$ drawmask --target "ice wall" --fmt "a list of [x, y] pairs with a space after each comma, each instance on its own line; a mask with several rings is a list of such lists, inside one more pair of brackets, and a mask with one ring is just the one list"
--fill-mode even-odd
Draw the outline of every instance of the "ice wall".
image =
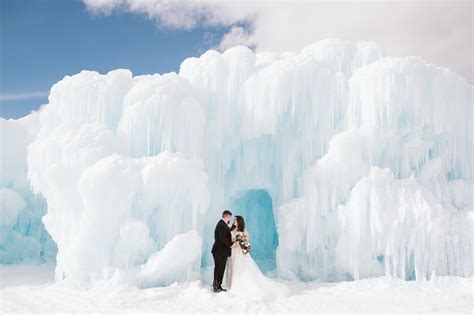
[[[207, 211], [208, 205], [207, 175], [203, 172], [201, 160], [186, 159], [181, 152], [169, 153], [174, 147], [158, 146], [157, 153], [149, 157], [143, 152], [131, 148], [131, 144], [123, 134], [123, 127], [132, 125], [134, 115], [142, 114], [151, 120], [142, 122], [144, 126], [153, 126], [168, 144], [173, 145], [170, 140], [174, 137], [167, 128], [176, 125], [167, 118], [183, 116], [176, 109], [173, 96], [181, 93], [187, 83], [172, 74], [161, 76], [132, 78], [130, 71], [118, 70], [104, 76], [94, 72], [83, 72], [74, 77], [68, 77], [54, 86], [51, 92], [49, 105], [40, 115], [41, 129], [35, 140], [28, 148], [29, 178], [36, 192], [44, 196], [48, 202], [48, 212], [42, 220], [58, 247], [56, 279], [72, 278], [79, 282], [111, 279], [117, 273], [130, 281], [139, 277], [137, 268], [144, 267], [149, 274], [164, 267], [162, 261], [149, 263], [164, 246], [174, 246], [170, 242], [175, 236], [192, 231], [200, 231], [190, 235], [200, 248], [202, 228], [202, 215]], [[178, 266], [174, 276], [184, 273], [188, 275], [185, 279], [195, 278], [199, 273], [200, 256], [192, 255], [186, 262]], [[149, 90], [155, 91], [154, 81], [165, 86], [159, 94], [160, 101], [149, 109], [157, 112], [156, 117], [146, 111], [148, 105], [135, 94], [142, 93], [142, 98], [147, 99]], [[142, 140], [152, 146], [151, 138], [143, 138], [138, 126], [127, 131], [138, 140], [133, 145], [139, 146]], [[150, 80], [149, 89], [142, 90], [142, 80]], [[164, 284], [158, 276], [154, 285]], [[183, 143], [190, 140], [186, 137], [182, 137]], [[183, 251], [182, 255], [187, 256], [192, 254]], [[189, 109], [183, 106], [182, 114]]]
[[[221, 53], [210, 50], [200, 57], [185, 59], [178, 74], [134, 76], [127, 70], [117, 70], [104, 75], [88, 71], [63, 79], [52, 88], [47, 107], [40, 113], [38, 134], [28, 148], [28, 178], [33, 189], [47, 200], [48, 210], [42, 221], [58, 246], [57, 278], [71, 278], [81, 281], [99, 280], [130, 281], [146, 287], [197, 278], [200, 266], [211, 265], [212, 231], [221, 211], [246, 192], [259, 191], [268, 194], [266, 206], [253, 208], [260, 213], [247, 215], [257, 237], [266, 240], [277, 230], [278, 244], [275, 262], [279, 276], [292, 279], [346, 279], [391, 274], [408, 279], [429, 277], [433, 274], [473, 275], [472, 126], [473, 89], [465, 80], [448, 70], [428, 64], [417, 58], [383, 57], [382, 49], [371, 42], [352, 43], [336, 40], [324, 40], [297, 52], [256, 54], [246, 47], [236, 47]], [[256, 204], [249, 196], [240, 206]], [[254, 255], [264, 257], [269, 249], [263, 248]], [[234, 208], [234, 214], [244, 214], [248, 209]]]
[[6, 120], [0, 118], [0, 144], [1, 152], [0, 175], [0, 264], [7, 264], [16, 263], [24, 261], [35, 261], [54, 260], [56, 249], [55, 245], [44, 228], [41, 218], [46, 212], [46, 204], [43, 198], [32, 194], [27, 178], [27, 146], [34, 138], [38, 130], [38, 113], [36, 112], [17, 120], [12, 119]]
[[[280, 236], [279, 259], [281, 275], [291, 278], [356, 278], [386, 274], [395, 275], [407, 279], [429, 278], [432, 274], [443, 274], [467, 276], [473, 273], [474, 220], [473, 213], [472, 146], [473, 90], [465, 81], [448, 70], [430, 65], [417, 58], [395, 58], [385, 57], [355, 71], [348, 83], [348, 100], [344, 131], [332, 136], [328, 152], [303, 173], [300, 179], [299, 197], [284, 203], [279, 210], [279, 222], [292, 222], [302, 218], [296, 227], [282, 226]], [[298, 259], [286, 259], [295, 255]]]
[[[453, 192], [467, 195], [472, 194], [472, 183], [453, 181], [436, 185], [445, 191], [436, 194], [423, 176], [395, 179], [392, 170], [373, 167], [368, 176], [360, 179], [351, 191], [349, 199], [345, 205], [339, 205], [339, 213], [341, 225], [341, 234], [336, 251], [337, 260], [341, 269], [345, 269], [357, 279], [380, 274], [384, 271], [388, 275], [398, 276], [405, 279], [425, 279], [438, 274], [468, 276], [472, 274], [473, 215], [472, 206], [456, 208], [452, 204]], [[429, 175], [433, 177], [439, 177], [439, 169]], [[429, 163], [439, 163], [438, 159]], [[425, 167], [432, 168], [428, 163]]]

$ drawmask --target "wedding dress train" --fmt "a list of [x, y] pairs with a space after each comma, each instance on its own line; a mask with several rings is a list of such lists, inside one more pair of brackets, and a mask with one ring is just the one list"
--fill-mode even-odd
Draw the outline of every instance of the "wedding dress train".
[[[288, 295], [289, 290], [285, 285], [264, 276], [250, 254], [244, 254], [239, 246], [232, 248], [232, 255], [228, 259], [226, 279], [227, 279], [226, 284], [231, 293], [245, 296], [251, 298], [273, 299], [279, 297]], [[247, 231], [241, 232], [232, 231], [232, 240], [235, 241], [237, 233], [243, 233], [249, 238]]]

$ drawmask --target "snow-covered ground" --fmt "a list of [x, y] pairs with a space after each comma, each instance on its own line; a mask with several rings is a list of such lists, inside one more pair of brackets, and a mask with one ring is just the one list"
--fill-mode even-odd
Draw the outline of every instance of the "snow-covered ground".
[[67, 282], [53, 282], [54, 274], [54, 265], [5, 265], [0, 267], [0, 313], [21, 312], [188, 312], [309, 312], [343, 312], [382, 313], [392, 312], [464, 313], [469, 314], [473, 312], [474, 278], [448, 277], [437, 277], [431, 281], [403, 281], [397, 278], [384, 277], [347, 282], [331, 283], [322, 283], [314, 282], [308, 283], [286, 282], [292, 293], [287, 298], [275, 301], [250, 301], [228, 293], [213, 294], [204, 280], [180, 284], [174, 284], [168, 287], [143, 289], [105, 284], [87, 289], [79, 288]]

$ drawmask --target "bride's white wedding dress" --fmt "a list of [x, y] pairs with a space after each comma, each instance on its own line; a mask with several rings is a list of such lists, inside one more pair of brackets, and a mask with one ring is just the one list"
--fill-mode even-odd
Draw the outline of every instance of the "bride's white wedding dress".
[[[233, 293], [251, 298], [273, 299], [279, 297], [288, 295], [289, 290], [285, 285], [264, 276], [250, 254], [244, 254], [240, 246], [232, 247], [232, 254], [227, 263], [226, 284], [227, 288]], [[242, 233], [246, 234], [248, 240], [250, 240], [249, 236], [246, 230], [243, 232], [232, 231], [232, 241], [235, 241], [238, 233], [242, 234]]]

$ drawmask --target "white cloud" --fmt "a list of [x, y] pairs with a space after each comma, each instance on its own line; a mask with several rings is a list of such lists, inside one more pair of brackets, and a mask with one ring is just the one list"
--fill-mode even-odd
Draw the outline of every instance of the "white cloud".
[[41, 91], [39, 92], [35, 92], [15, 93], [8, 93], [0, 94], [0, 101], [8, 101], [23, 100], [36, 99], [44, 97], [46, 97], [49, 95], [49, 91]]
[[245, 19], [247, 12], [243, 14], [235, 14], [235, 12], [230, 11], [227, 2], [221, 0], [213, 1], [185, 0], [176, 0], [172, 1], [168, 0], [83, 0], [87, 9], [93, 13], [109, 15], [116, 11], [123, 11], [145, 15], [150, 19], [156, 22], [159, 26], [176, 29], [191, 29], [197, 26], [202, 25], [214, 26], [221, 25], [231, 25], [241, 19]]
[[109, 15], [115, 10], [122, 6], [124, 1], [122, 0], [83, 0], [84, 3], [89, 10], [94, 13], [99, 13], [107, 15]]
[[218, 47], [220, 50], [224, 50], [228, 48], [233, 47], [237, 45], [245, 45], [249, 47], [255, 46], [255, 42], [253, 42], [252, 35], [249, 29], [242, 26], [233, 26], [228, 33], [223, 36]]
[[198, 26], [229, 26], [230, 30], [221, 40], [219, 48], [224, 49], [237, 44], [253, 45], [257, 51], [270, 50], [277, 51], [296, 50], [322, 39], [334, 37], [352, 41], [371, 40], [384, 47], [386, 54], [396, 56], [417, 55], [432, 63], [450, 67], [462, 75], [472, 83], [474, 79], [473, 74], [473, 1], [431, 1], [427, 0], [390, 2], [386, 1], [283, 1], [234, 1], [218, 0], [210, 1], [188, 0], [84, 0], [87, 8], [94, 13], [110, 14], [118, 10], [145, 15], [162, 27], [178, 29], [191, 29]]

